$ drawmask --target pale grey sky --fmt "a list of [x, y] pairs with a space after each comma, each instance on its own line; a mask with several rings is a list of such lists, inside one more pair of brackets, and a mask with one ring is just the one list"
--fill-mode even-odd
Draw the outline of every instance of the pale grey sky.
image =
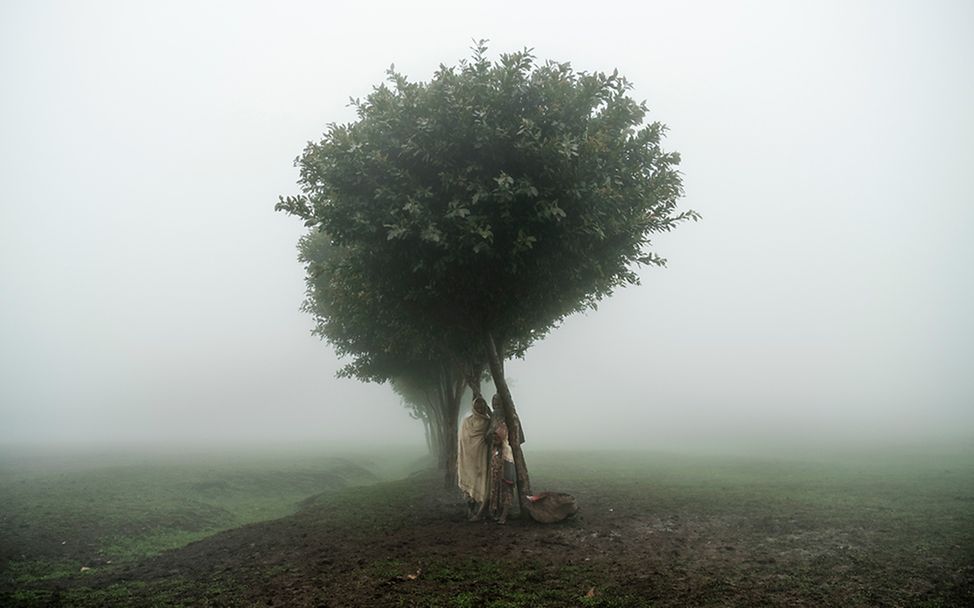
[[308, 335], [313, 321], [298, 311], [305, 289], [295, 250], [301, 222], [272, 211], [278, 195], [296, 192], [292, 159], [330, 123], [353, 118], [346, 99], [367, 94], [391, 63], [416, 80], [467, 55], [472, 38], [489, 38], [493, 55], [530, 46], [539, 58], [572, 62], [580, 70], [620, 70], [670, 131], [666, 147], [682, 153], [688, 206], [705, 216], [657, 242], [670, 267], [644, 271], [644, 286], [621, 291], [596, 312], [571, 319], [509, 370], [528, 437], [535, 444], [663, 445], [733, 438], [742, 441], [814, 441], [821, 437], [924, 437], [941, 433], [971, 436], [974, 426], [974, 246], [969, 235], [974, 219], [974, 2], [494, 2], [490, 3], [104, 2], [7, 1], [0, 11], [0, 442], [225, 440], [420, 443], [423, 433], [388, 388], [333, 378], [339, 364], [329, 346]]

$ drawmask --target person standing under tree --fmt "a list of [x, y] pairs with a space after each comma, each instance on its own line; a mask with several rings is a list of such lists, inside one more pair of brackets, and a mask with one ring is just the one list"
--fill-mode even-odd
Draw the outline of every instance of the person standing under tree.
[[489, 456], [488, 433], [491, 423], [486, 401], [479, 395], [474, 398], [471, 413], [463, 419], [459, 432], [457, 457], [458, 484], [468, 503], [468, 519], [475, 521], [482, 518], [488, 500], [488, 460]]
[[508, 428], [504, 422], [499, 422], [495, 428], [491, 447], [489, 509], [490, 516], [496, 520], [498, 524], [505, 524], [512, 501], [515, 482], [515, 472], [513, 452], [508, 440]]

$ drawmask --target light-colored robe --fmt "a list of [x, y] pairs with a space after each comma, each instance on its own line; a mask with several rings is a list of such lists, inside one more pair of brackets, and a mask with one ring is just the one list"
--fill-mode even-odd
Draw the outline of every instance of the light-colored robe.
[[490, 417], [472, 411], [461, 423], [458, 439], [458, 484], [461, 490], [472, 500], [482, 503], [487, 497], [487, 481], [489, 469], [488, 439], [487, 435], [490, 424]]

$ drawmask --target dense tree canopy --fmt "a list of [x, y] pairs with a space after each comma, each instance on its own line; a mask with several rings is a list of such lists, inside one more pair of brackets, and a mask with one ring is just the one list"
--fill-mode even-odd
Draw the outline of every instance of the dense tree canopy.
[[664, 128], [660, 123], [642, 124], [648, 109], [628, 96], [629, 83], [618, 74], [576, 73], [567, 63], [536, 64], [529, 51], [503, 55], [497, 63], [489, 62], [481, 46], [470, 61], [453, 68], [441, 66], [429, 83], [415, 83], [390, 69], [389, 84], [380, 85], [364, 101], [354, 100], [359, 119], [349, 124], [331, 125], [321, 142], [310, 143], [299, 160], [301, 195], [283, 198], [278, 207], [303, 218], [308, 225], [326, 231], [333, 244], [368, 259], [361, 269], [389, 302], [408, 308], [415, 320], [432, 320], [438, 328], [453, 327], [473, 340], [489, 330], [508, 352], [519, 352], [570, 313], [592, 306], [618, 286], [639, 282], [633, 265], [664, 262], [647, 248], [651, 236], [695, 215], [691, 211], [677, 213], [676, 204], [682, 190], [677, 154], [664, 152], [659, 145]]
[[315, 333], [333, 344], [339, 356], [352, 359], [339, 371], [339, 376], [354, 377], [367, 381], [384, 382], [403, 373], [414, 376], [429, 367], [429, 362], [441, 362], [451, 355], [448, 346], [434, 325], [418, 323], [371, 283], [369, 260], [354, 253], [355, 249], [335, 246], [326, 233], [312, 232], [299, 241], [299, 259], [305, 263], [308, 291], [303, 310], [313, 315], [316, 321]]
[[454, 67], [441, 66], [429, 82], [411, 82], [391, 68], [388, 79], [363, 100], [351, 100], [358, 113], [355, 122], [330, 125], [320, 142], [310, 142], [299, 159], [301, 194], [281, 198], [277, 208], [301, 217], [317, 236], [313, 242], [322, 252], [308, 268], [326, 278], [312, 287], [311, 306], [322, 321], [318, 328], [344, 354], [354, 357], [348, 372], [366, 379], [390, 377], [389, 369], [406, 362], [443, 358], [473, 368], [488, 361], [515, 436], [522, 436], [503, 374], [502, 360], [519, 354], [573, 312], [592, 307], [618, 287], [638, 283], [637, 265], [665, 263], [649, 249], [651, 237], [697, 215], [676, 209], [682, 190], [678, 155], [660, 148], [664, 125], [645, 121], [647, 107], [629, 97], [630, 83], [618, 74], [575, 72], [568, 63], [538, 63], [527, 49], [489, 61], [482, 43], [475, 48], [473, 58]]

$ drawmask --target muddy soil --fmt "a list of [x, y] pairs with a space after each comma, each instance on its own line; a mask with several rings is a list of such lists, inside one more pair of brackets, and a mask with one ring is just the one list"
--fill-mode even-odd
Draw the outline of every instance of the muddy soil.
[[344, 491], [340, 496], [308, 501], [296, 515], [232, 530], [146, 560], [84, 578], [50, 583], [50, 605], [58, 605], [64, 593], [79, 585], [95, 590], [139, 583], [182, 581], [182, 587], [166, 601], [191, 605], [330, 606], [507, 606], [515, 605], [656, 606], [974, 606], [974, 560], [968, 545], [956, 545], [938, 553], [894, 542], [896, 532], [864, 520], [842, 521], [805, 512], [742, 512], [701, 509], [691, 503], [675, 509], [653, 510], [643, 494], [605, 493], [594, 486], [576, 488], [581, 512], [566, 523], [544, 526], [519, 518], [505, 524], [467, 522], [457, 498], [439, 491], [439, 476], [426, 475], [395, 483]]

